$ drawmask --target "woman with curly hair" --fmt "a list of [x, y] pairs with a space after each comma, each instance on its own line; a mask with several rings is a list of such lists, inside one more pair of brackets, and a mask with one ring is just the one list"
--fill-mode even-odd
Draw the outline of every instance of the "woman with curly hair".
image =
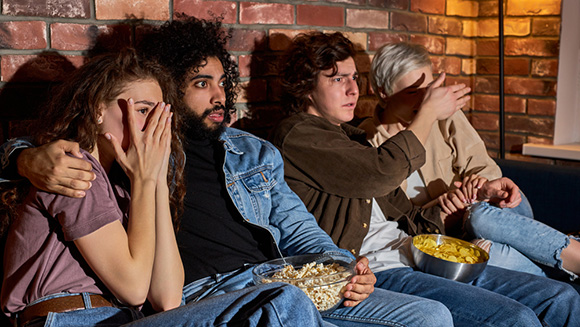
[[96, 177], [84, 198], [73, 198], [46, 192], [29, 185], [28, 190], [15, 190], [20, 201], [13, 202], [14, 209], [2, 219], [12, 219], [6, 241], [2, 290], [2, 310], [20, 326], [57, 325], [95, 326], [103, 322], [122, 325], [142, 316], [136, 308], [148, 300], [154, 309], [160, 311], [178, 307], [181, 302], [184, 272], [175, 239], [170, 207], [168, 180], [183, 169], [183, 158], [173, 157], [169, 166], [171, 152], [181, 153], [175, 125], [167, 100], [174, 98], [174, 86], [160, 65], [142, 60], [134, 51], [128, 49], [120, 53], [100, 56], [83, 65], [59, 89], [39, 121], [40, 125], [34, 138], [38, 145], [59, 139], [73, 140], [79, 143], [82, 157], [91, 164]]

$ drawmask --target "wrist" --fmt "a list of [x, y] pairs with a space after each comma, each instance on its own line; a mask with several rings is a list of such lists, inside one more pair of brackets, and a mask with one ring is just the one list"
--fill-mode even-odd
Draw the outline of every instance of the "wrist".
[[428, 106], [430, 105], [423, 105], [419, 110], [414, 120], [412, 121], [421, 121], [427, 124], [433, 124], [436, 120], [437, 122], [436, 110], [433, 109]]
[[142, 189], [140, 190], [152, 189], [156, 189], [157, 183], [158, 182], [154, 179], [150, 178], [133, 178], [131, 181], [131, 189], [133, 190]]

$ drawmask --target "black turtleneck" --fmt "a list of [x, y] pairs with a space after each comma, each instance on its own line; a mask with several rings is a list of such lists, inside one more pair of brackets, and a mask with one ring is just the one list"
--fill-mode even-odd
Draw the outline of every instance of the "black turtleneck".
[[230, 271], [240, 267], [247, 263], [258, 263], [273, 257], [268, 232], [244, 222], [226, 190], [223, 169], [225, 151], [221, 142], [205, 140], [187, 140], [185, 147], [186, 159], [186, 165], [185, 169], [187, 190], [184, 203], [184, 212], [179, 230], [177, 234], [177, 240], [185, 271], [185, 285], [206, 276]]

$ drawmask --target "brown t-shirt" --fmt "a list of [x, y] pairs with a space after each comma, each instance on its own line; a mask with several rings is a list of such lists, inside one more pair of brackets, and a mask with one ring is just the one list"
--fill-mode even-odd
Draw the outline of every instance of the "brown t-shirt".
[[12, 312], [17, 312], [33, 301], [45, 296], [62, 292], [90, 292], [100, 294], [109, 293], [89, 267], [77, 249], [73, 241], [89, 234], [108, 224], [117, 220], [123, 221], [124, 215], [119, 206], [116, 198], [128, 200], [129, 194], [120, 187], [115, 186], [115, 192], [105, 171], [98, 161], [87, 152], [83, 151], [84, 158], [92, 164], [96, 177], [84, 198], [73, 198], [45, 192], [32, 187], [27, 197], [18, 210], [19, 214], [9, 229], [4, 257], [4, 276], [1, 297], [2, 310], [8, 315]]

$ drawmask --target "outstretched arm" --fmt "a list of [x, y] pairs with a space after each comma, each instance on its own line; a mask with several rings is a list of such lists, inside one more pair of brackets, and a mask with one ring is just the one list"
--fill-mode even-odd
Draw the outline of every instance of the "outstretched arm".
[[428, 87], [421, 107], [413, 121], [407, 128], [415, 134], [422, 144], [425, 144], [434, 122], [440, 120], [446, 119], [462, 108], [471, 97], [466, 93], [470, 92], [470, 88], [462, 84], [447, 86], [442, 86], [446, 76], [444, 72]]
[[[24, 149], [18, 156], [16, 160], [18, 174], [27, 179], [36, 187], [45, 191], [72, 197], [85, 197], [85, 191], [91, 187], [91, 182], [95, 177], [90, 163], [82, 159], [78, 143], [62, 140], [57, 140], [39, 147]], [[72, 153], [74, 157], [67, 155], [67, 153]]]

